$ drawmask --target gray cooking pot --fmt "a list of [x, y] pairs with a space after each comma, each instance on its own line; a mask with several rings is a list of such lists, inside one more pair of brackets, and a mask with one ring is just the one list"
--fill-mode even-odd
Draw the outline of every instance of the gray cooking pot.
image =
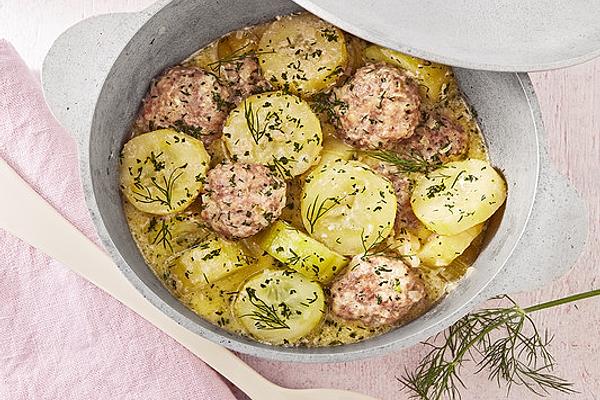
[[122, 210], [119, 189], [119, 154], [141, 101], [153, 77], [167, 67], [177, 63], [195, 50], [228, 32], [245, 26], [270, 20], [276, 16], [302, 10], [289, 0], [230, 0], [226, 1], [190, 0], [162, 0], [143, 12], [100, 16], [84, 21], [71, 28], [56, 41], [45, 60], [42, 75], [46, 98], [56, 118], [77, 137], [80, 148], [81, 173], [88, 206], [102, 242], [126, 277], [149, 301], [180, 324], [196, 333], [233, 350], [269, 359], [304, 362], [334, 362], [374, 356], [412, 345], [444, 329], [485, 300], [500, 293], [522, 291], [538, 287], [565, 273], [582, 249], [587, 231], [587, 217], [583, 203], [569, 184], [551, 168], [543, 141], [543, 131], [540, 111], [530, 80], [526, 74], [521, 74], [455, 69], [462, 89], [476, 111], [488, 145], [492, 161], [504, 174], [508, 182], [509, 194], [505, 209], [493, 219], [485, 245], [470, 274], [439, 304], [415, 321], [384, 335], [355, 344], [323, 348], [294, 348], [272, 347], [227, 332], [206, 322], [183, 305], [166, 290], [146, 265], [131, 236]]

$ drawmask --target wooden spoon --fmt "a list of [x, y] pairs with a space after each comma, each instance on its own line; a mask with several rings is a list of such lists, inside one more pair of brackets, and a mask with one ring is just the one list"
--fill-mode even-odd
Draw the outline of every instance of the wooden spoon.
[[257, 400], [314, 400], [318, 399], [337, 400], [376, 400], [372, 397], [347, 391], [328, 389], [289, 389], [278, 386], [267, 380], [238, 358], [230, 351], [189, 331], [164, 314], [145, 299], [122, 274], [113, 262], [111, 258], [72, 225], [26, 183], [4, 160], [0, 158], [0, 182], [4, 195], [0, 196], [0, 227], [65, 265], [112, 296], [173, 338], [239, 388], [251, 398]]

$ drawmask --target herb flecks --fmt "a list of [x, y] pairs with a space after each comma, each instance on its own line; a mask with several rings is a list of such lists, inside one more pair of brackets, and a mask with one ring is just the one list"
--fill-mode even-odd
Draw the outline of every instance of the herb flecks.
[[325, 38], [327, 41], [332, 42], [336, 42], [339, 40], [339, 36], [336, 29], [334, 28], [327, 28], [329, 27], [321, 29], [321, 36]]
[[314, 112], [319, 114], [324, 113], [329, 121], [335, 126], [339, 126], [339, 122], [340, 114], [344, 114], [347, 112], [348, 104], [343, 101], [338, 99], [335, 93], [325, 93], [318, 93], [311, 98], [311, 105]]
[[271, 171], [279, 176], [284, 179], [290, 179], [293, 177], [291, 173], [291, 168], [292, 166], [290, 162], [291, 160], [284, 156], [278, 158], [273, 154], [272, 160], [268, 167]]
[[193, 126], [186, 123], [181, 118], [172, 123], [169, 127], [178, 131], [189, 135], [195, 138], [199, 139], [204, 136], [209, 136], [214, 133], [206, 131], [200, 126]]
[[[256, 295], [256, 290], [252, 288], [246, 288], [246, 292], [248, 296], [248, 299], [254, 307], [254, 311], [251, 313], [242, 315], [241, 318], [250, 318], [255, 321], [255, 325], [257, 329], [269, 330], [290, 329], [290, 328], [279, 314], [276, 307], [274, 305], [270, 305]], [[278, 308], [281, 308], [282, 316], [290, 316], [290, 310], [286, 303], [281, 303]]]

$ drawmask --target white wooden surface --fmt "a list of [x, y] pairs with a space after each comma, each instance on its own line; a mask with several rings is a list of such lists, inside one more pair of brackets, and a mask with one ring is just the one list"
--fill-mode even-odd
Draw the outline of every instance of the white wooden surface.
[[[588, 244], [584, 252], [569, 274], [545, 289], [517, 296], [522, 306], [576, 292], [600, 287], [600, 59], [582, 65], [558, 71], [538, 73], [532, 75], [542, 108], [549, 139], [552, 157], [561, 172], [567, 175], [587, 201], [591, 223]], [[32, 69], [39, 70], [45, 54], [54, 39], [69, 26], [84, 18], [100, 13], [134, 11], [151, 4], [153, 0], [0, 0], [0, 38], [6, 38], [14, 45]], [[400, 392], [400, 386], [396, 379], [406, 367], [411, 368], [425, 352], [422, 345], [377, 359], [340, 364], [305, 365], [282, 364], [243, 357], [268, 378], [285, 386], [294, 387], [330, 386], [356, 390], [388, 400], [406, 399], [407, 395]], [[580, 393], [570, 396], [553, 394], [548, 398], [589, 400], [600, 399], [600, 300], [595, 299], [575, 305], [543, 312], [535, 317], [540, 326], [549, 328], [556, 336], [552, 348], [559, 365], [558, 372], [567, 379], [574, 381]], [[465, 369], [465, 381], [469, 389], [465, 394], [464, 399], [531, 399], [531, 394], [515, 388], [507, 397], [505, 390], [487, 381], [484, 375], [471, 377]]]

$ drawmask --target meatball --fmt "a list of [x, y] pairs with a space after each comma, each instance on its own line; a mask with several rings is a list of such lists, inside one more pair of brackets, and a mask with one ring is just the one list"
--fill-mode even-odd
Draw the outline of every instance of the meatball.
[[468, 151], [469, 143], [468, 133], [463, 130], [461, 126], [455, 123], [443, 114], [436, 113], [430, 116], [423, 125], [419, 126], [412, 137], [403, 141], [398, 145], [397, 151], [420, 155], [427, 161], [445, 163], [461, 157]]
[[137, 123], [137, 128], [143, 131], [149, 131], [160, 128], [172, 128], [191, 135], [202, 140], [207, 145], [222, 133], [223, 125], [231, 107], [230, 100], [232, 94], [229, 88], [221, 84], [216, 76], [204, 70], [194, 67], [173, 67], [152, 83], [151, 88], [143, 103]]
[[414, 213], [410, 202], [413, 186], [413, 181], [399, 171], [398, 168], [393, 165], [382, 162], [373, 167], [373, 170], [379, 174], [387, 178], [392, 184], [397, 200], [397, 210], [395, 224], [396, 229], [409, 228], [414, 229], [418, 228], [421, 223], [420, 222]]
[[425, 287], [421, 278], [401, 261], [383, 256], [359, 256], [353, 258], [346, 272], [331, 287], [332, 310], [335, 315], [348, 320], [358, 320], [370, 327], [375, 327], [392, 324], [397, 322], [408, 313], [411, 308], [425, 297]]
[[334, 118], [337, 125], [337, 135], [349, 144], [362, 149], [391, 149], [402, 139], [412, 136], [419, 122], [420, 116], [419, 108], [421, 101], [419, 96], [418, 87], [410, 77], [398, 69], [388, 65], [382, 63], [369, 65], [358, 69], [354, 77], [341, 87], [334, 90], [335, 99], [333, 110]]
[[259, 67], [257, 59], [252, 57], [247, 57], [239, 60], [230, 62], [225, 64], [220, 67], [220, 75], [229, 85], [232, 91], [232, 95], [231, 102], [236, 105], [240, 104], [244, 99], [252, 95], [272, 90], [272, 86], [263, 76]]
[[286, 183], [271, 172], [267, 166], [255, 164], [231, 163], [217, 166], [208, 172], [205, 192], [202, 196], [202, 209], [201, 216], [211, 226], [213, 230], [230, 239], [237, 239], [249, 237], [259, 232], [280, 216], [286, 202]]

